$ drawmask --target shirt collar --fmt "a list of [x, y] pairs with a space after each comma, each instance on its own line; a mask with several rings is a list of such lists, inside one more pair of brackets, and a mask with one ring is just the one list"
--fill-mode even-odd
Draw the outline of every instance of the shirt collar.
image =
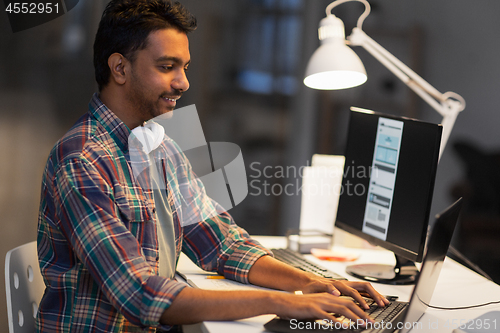
[[128, 138], [131, 131], [100, 99], [98, 93], [94, 93], [94, 94], [89, 104], [89, 112], [105, 129], [116, 143], [122, 150], [127, 151], [128, 149]]

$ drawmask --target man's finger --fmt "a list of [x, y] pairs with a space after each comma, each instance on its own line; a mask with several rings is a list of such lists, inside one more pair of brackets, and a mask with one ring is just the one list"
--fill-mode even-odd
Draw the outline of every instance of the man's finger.
[[370, 298], [374, 299], [374, 300], [378, 305], [382, 307], [389, 304], [390, 302], [383, 296], [375, 290], [371, 284], [364, 284], [364, 283], [358, 286], [353, 285], [353, 287], [357, 289], [358, 290], [363, 291], [362, 294], [368, 294]]
[[327, 284], [327, 292], [335, 296], [340, 296], [341, 294], [341, 292], [332, 284]]

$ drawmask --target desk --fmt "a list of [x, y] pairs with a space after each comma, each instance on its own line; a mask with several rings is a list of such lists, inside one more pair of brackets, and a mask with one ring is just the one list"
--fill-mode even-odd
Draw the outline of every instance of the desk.
[[[500, 300], [500, 286], [484, 278], [449, 258], [446, 258], [434, 293], [431, 302], [434, 306], [453, 307], [466, 306]], [[458, 326], [489, 311], [500, 310], [500, 304], [496, 304], [478, 308], [463, 310], [440, 310], [429, 308], [420, 320], [421, 326], [411, 332], [450, 332]], [[184, 326], [185, 333], [203, 332], [208, 333], [257, 333], [266, 332], [263, 327], [265, 323], [275, 317], [274, 315], [263, 315], [242, 320], [227, 322], [204, 322], [200, 324]], [[395, 260], [392, 252], [376, 249], [349, 248], [341, 246], [334, 246], [334, 250], [359, 254], [358, 263], [371, 262], [393, 264]], [[409, 301], [414, 286], [396, 286], [373, 283], [374, 287], [384, 295], [398, 295], [400, 301]], [[184, 255], [179, 259], [178, 270], [189, 277], [203, 272]], [[320, 261], [310, 255], [309, 259], [345, 276], [350, 280], [357, 280], [345, 273], [345, 268], [348, 264], [344, 263]], [[253, 237], [269, 248], [286, 247], [286, 242], [284, 237], [257, 236]], [[496, 324], [500, 326], [500, 322]]]

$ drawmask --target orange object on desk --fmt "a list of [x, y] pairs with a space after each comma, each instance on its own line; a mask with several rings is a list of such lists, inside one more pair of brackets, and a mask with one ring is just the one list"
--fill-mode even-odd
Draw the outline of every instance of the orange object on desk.
[[336, 252], [330, 250], [313, 248], [312, 250], [311, 248], [311, 254], [312, 254], [317, 258], [321, 260], [332, 261], [344, 262], [353, 261], [357, 260], [359, 256], [355, 254]]

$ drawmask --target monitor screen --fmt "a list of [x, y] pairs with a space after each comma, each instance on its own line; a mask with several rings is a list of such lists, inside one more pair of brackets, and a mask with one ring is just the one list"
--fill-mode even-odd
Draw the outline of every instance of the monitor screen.
[[344, 172], [336, 222], [336, 226], [365, 239], [373, 244], [381, 246], [394, 252], [398, 261], [408, 260], [418, 262], [422, 260], [426, 237], [439, 152], [442, 126], [412, 119], [364, 110], [364, 111], [351, 111], [345, 155]]

